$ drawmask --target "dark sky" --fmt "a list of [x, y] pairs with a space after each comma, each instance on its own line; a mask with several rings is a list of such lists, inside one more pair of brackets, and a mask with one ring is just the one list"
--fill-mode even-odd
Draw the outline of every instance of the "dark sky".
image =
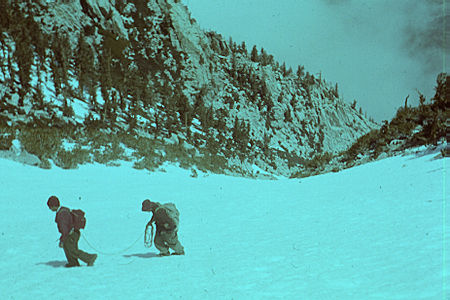
[[372, 0], [368, 1], [354, 0], [182, 0], [202, 28], [218, 32], [226, 38], [230, 36], [237, 42], [245, 41], [249, 50], [254, 45], [262, 47], [280, 62], [285, 62], [295, 70], [298, 65], [304, 65], [307, 71], [314, 74], [322, 73], [323, 78], [332, 83], [338, 82], [341, 94], [348, 103], [355, 99], [367, 114], [377, 121], [390, 120], [394, 115], [398, 107], [402, 106], [406, 97], [410, 95], [408, 102], [414, 105], [418, 103], [418, 90], [430, 99], [433, 95], [437, 74], [445, 70], [449, 73], [450, 43], [449, 35], [450, 27], [450, 5], [449, 0]]

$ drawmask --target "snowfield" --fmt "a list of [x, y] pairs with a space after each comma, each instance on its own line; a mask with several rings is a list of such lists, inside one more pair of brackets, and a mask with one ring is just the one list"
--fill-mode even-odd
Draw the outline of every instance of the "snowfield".
[[[342, 171], [303, 179], [256, 180], [199, 173], [198, 178], [191, 178], [190, 171], [166, 166], [166, 172], [137, 171], [125, 162], [120, 168], [99, 165], [86, 165], [74, 170], [63, 170], [56, 167], [45, 170], [0, 158], [0, 256], [0, 299], [406, 299], [450, 299], [449, 276], [450, 213], [448, 181], [448, 158], [437, 160], [435, 152], [412, 154], [385, 159]], [[157, 249], [144, 247], [143, 232], [151, 214], [140, 211], [142, 201], [147, 198], [160, 202], [174, 202], [181, 213], [179, 237], [186, 251], [186, 256], [156, 257]], [[86, 252], [100, 254], [94, 267], [63, 268], [66, 262], [63, 250], [58, 247], [59, 234], [54, 220], [55, 214], [46, 207], [49, 195], [57, 195], [64, 206], [84, 209], [87, 217], [87, 226], [78, 245]]]

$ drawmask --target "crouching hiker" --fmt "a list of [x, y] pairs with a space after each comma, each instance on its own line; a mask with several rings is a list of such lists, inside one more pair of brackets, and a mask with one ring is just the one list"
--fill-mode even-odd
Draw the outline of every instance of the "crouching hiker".
[[84, 262], [89, 266], [93, 266], [94, 263], [97, 257], [97, 254], [89, 254], [83, 251], [78, 248], [78, 242], [80, 238], [80, 229], [84, 229], [86, 220], [84, 216], [84, 212], [80, 210], [70, 210], [69, 208], [61, 206], [59, 200], [56, 196], [51, 196], [47, 202], [48, 208], [56, 213], [55, 221], [57, 224], [58, 229], [61, 234], [59, 245], [60, 248], [63, 248], [68, 262], [64, 267], [71, 267], [80, 266], [78, 259], [82, 260]]
[[156, 225], [156, 234], [154, 240], [155, 246], [160, 252], [159, 256], [166, 256], [170, 255], [169, 248], [174, 251], [171, 255], [185, 255], [184, 249], [178, 239], [178, 235], [179, 213], [177, 209], [173, 203], [161, 204], [157, 202], [152, 202], [147, 199], [142, 202], [142, 211], [153, 212], [152, 219], [148, 222], [147, 227], [152, 225], [153, 221]]

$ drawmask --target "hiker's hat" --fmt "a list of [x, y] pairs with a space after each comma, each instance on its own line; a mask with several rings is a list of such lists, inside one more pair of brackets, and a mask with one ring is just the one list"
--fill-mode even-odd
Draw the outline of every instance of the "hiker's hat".
[[51, 196], [51, 198], [50, 196], [47, 202], [47, 204], [49, 208], [52, 207], [59, 207], [60, 205], [59, 199], [55, 196]]
[[150, 201], [151, 200], [147, 199], [142, 202], [142, 211], [150, 211], [155, 207], [155, 203]]

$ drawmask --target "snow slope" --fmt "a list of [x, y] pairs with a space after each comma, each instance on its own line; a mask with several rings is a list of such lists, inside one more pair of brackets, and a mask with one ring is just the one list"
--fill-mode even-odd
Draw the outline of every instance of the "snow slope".
[[[302, 179], [257, 180], [202, 174], [197, 178], [189, 177], [190, 172], [167, 166], [167, 172], [147, 173], [124, 164], [120, 167], [107, 167], [99, 165], [85, 165], [76, 170], [40, 169], [0, 158], [0, 256], [0, 299], [409, 299], [450, 299], [449, 275], [450, 210], [448, 184], [444, 175], [449, 172], [448, 159], [435, 159], [436, 153], [426, 154], [422, 153], [385, 159], [343, 171]], [[46, 199], [53, 194], [57, 195], [65, 206], [86, 210], [88, 222], [79, 246], [90, 253], [100, 251], [96, 266], [66, 269], [64, 253], [57, 246], [58, 235], [53, 213], [46, 207]], [[140, 212], [141, 203], [146, 197], [160, 202], [173, 201], [181, 212], [179, 237], [186, 250], [186, 256], [156, 257], [157, 250], [144, 248], [142, 234], [151, 214]]]

